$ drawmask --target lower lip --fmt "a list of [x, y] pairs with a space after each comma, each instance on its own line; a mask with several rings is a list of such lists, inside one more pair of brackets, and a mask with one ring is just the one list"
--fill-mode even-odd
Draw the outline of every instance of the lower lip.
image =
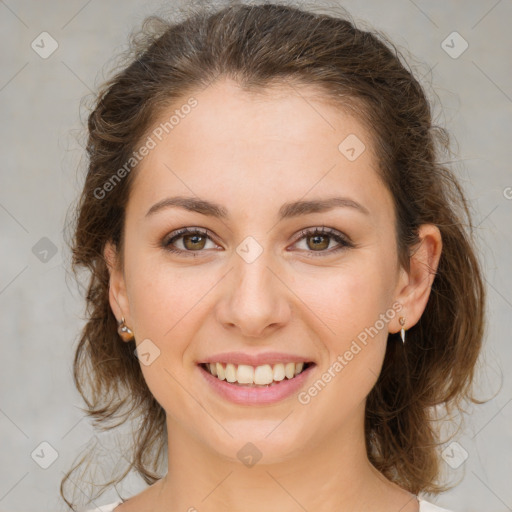
[[221, 380], [214, 376], [200, 365], [198, 367], [205, 379], [219, 395], [228, 400], [235, 403], [248, 405], [261, 404], [272, 404], [289, 397], [298, 391], [304, 384], [313, 369], [316, 365], [312, 364], [295, 377], [291, 379], [286, 378], [273, 386], [263, 387], [249, 387], [232, 384], [224, 380]]

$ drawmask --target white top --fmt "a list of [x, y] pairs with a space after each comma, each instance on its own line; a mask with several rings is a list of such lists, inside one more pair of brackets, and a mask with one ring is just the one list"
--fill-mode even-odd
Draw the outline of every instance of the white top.
[[[422, 499], [418, 498], [420, 506], [419, 508], [419, 512], [450, 512], [448, 509], [441, 508]], [[113, 512], [115, 508], [123, 502], [123, 500], [118, 500], [116, 502], [98, 507], [95, 509], [91, 509], [84, 512]]]

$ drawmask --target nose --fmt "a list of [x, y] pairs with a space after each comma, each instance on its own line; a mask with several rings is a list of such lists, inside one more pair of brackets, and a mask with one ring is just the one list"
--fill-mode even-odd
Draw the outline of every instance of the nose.
[[270, 251], [265, 251], [254, 261], [248, 262], [238, 255], [234, 255], [234, 267], [225, 278], [221, 294], [222, 298], [217, 305], [217, 319], [226, 329], [237, 330], [239, 336], [254, 338], [267, 336], [272, 332], [284, 326], [290, 319], [291, 311], [289, 297], [291, 293], [283, 281], [280, 272], [272, 269], [273, 263], [266, 255]]

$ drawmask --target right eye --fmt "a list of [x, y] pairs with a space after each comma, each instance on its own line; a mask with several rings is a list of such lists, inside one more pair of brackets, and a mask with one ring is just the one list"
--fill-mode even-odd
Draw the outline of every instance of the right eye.
[[[183, 228], [172, 233], [163, 240], [162, 244], [165, 250], [174, 253], [182, 254], [191, 253], [192, 256], [196, 256], [195, 252], [202, 252], [208, 239], [213, 242], [208, 234], [207, 230], [200, 228]], [[182, 238], [182, 242], [183, 249], [176, 248], [175, 243]]]

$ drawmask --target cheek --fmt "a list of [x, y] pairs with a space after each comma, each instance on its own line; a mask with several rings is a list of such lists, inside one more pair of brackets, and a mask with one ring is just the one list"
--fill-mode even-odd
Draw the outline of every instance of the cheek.
[[190, 270], [187, 275], [176, 268], [170, 269], [168, 265], [148, 261], [135, 263], [129, 288], [130, 309], [138, 337], [147, 337], [159, 342], [169, 339], [178, 341], [178, 337], [172, 335], [183, 330], [191, 323], [189, 317], [194, 317], [194, 305], [198, 303], [202, 291], [203, 295], [205, 283], [195, 281], [199, 286], [192, 286]]
[[[127, 282], [131, 316], [137, 340], [150, 339], [160, 351], [157, 367], [164, 367], [176, 374], [185, 374], [190, 368], [190, 352], [198, 331], [211, 307], [211, 294], [223, 276], [206, 266], [181, 266], [171, 263], [165, 254], [142, 250], [138, 252], [133, 252], [126, 264]], [[153, 366], [142, 369], [148, 374], [153, 370]]]
[[306, 282], [302, 280], [300, 295], [316, 314], [319, 322], [324, 325], [323, 330], [332, 349], [341, 348], [350, 340], [375, 323], [381, 313], [385, 313], [390, 307], [391, 293], [393, 289], [389, 269], [384, 269], [382, 264], [377, 261], [373, 265], [368, 258], [361, 258], [361, 263], [337, 269], [322, 278], [313, 279]]
[[[340, 378], [332, 378], [333, 385], [328, 386], [330, 390], [324, 397], [329, 403], [328, 394], [332, 393], [332, 400], [338, 401], [337, 396], [345, 396], [347, 409], [363, 400], [373, 387], [380, 372], [386, 351], [389, 323], [395, 317], [395, 312], [392, 308], [393, 278], [394, 274], [392, 259], [382, 258], [380, 251], [368, 251], [359, 253], [343, 267], [333, 271], [320, 287], [310, 281], [308, 289], [313, 291], [304, 300], [318, 316], [316, 334], [322, 333], [319, 343], [325, 354], [323, 371], [329, 371]], [[301, 292], [305, 298], [306, 287]], [[338, 360], [336, 367], [331, 366]]]
[[389, 277], [384, 274], [380, 265], [370, 266], [367, 259], [365, 265], [360, 267], [355, 265], [348, 270], [334, 273], [328, 281], [329, 285], [320, 292], [310, 295], [306, 302], [310, 299], [316, 301], [311, 309], [318, 313], [319, 318], [315, 334], [323, 333], [319, 341], [320, 347], [325, 353], [317, 379], [299, 398], [300, 404], [309, 404], [312, 416], [329, 418], [324, 426], [327, 430], [337, 428], [341, 422], [348, 421], [354, 410], [362, 404], [374, 386], [380, 373], [385, 355], [387, 345], [389, 321], [394, 317], [395, 312], [391, 307], [391, 286]]
[[[130, 310], [136, 336], [138, 348], [142, 372], [147, 385], [153, 395], [166, 411], [187, 411], [190, 415], [194, 414], [193, 405], [180, 384], [189, 378], [187, 364], [190, 364], [185, 356], [198, 325], [197, 315], [201, 314], [201, 298], [206, 292], [205, 288], [207, 284], [189, 270], [187, 274], [181, 270], [143, 256], [139, 258], [133, 257], [126, 265]], [[150, 353], [150, 362], [146, 365], [142, 355], [146, 352]]]

